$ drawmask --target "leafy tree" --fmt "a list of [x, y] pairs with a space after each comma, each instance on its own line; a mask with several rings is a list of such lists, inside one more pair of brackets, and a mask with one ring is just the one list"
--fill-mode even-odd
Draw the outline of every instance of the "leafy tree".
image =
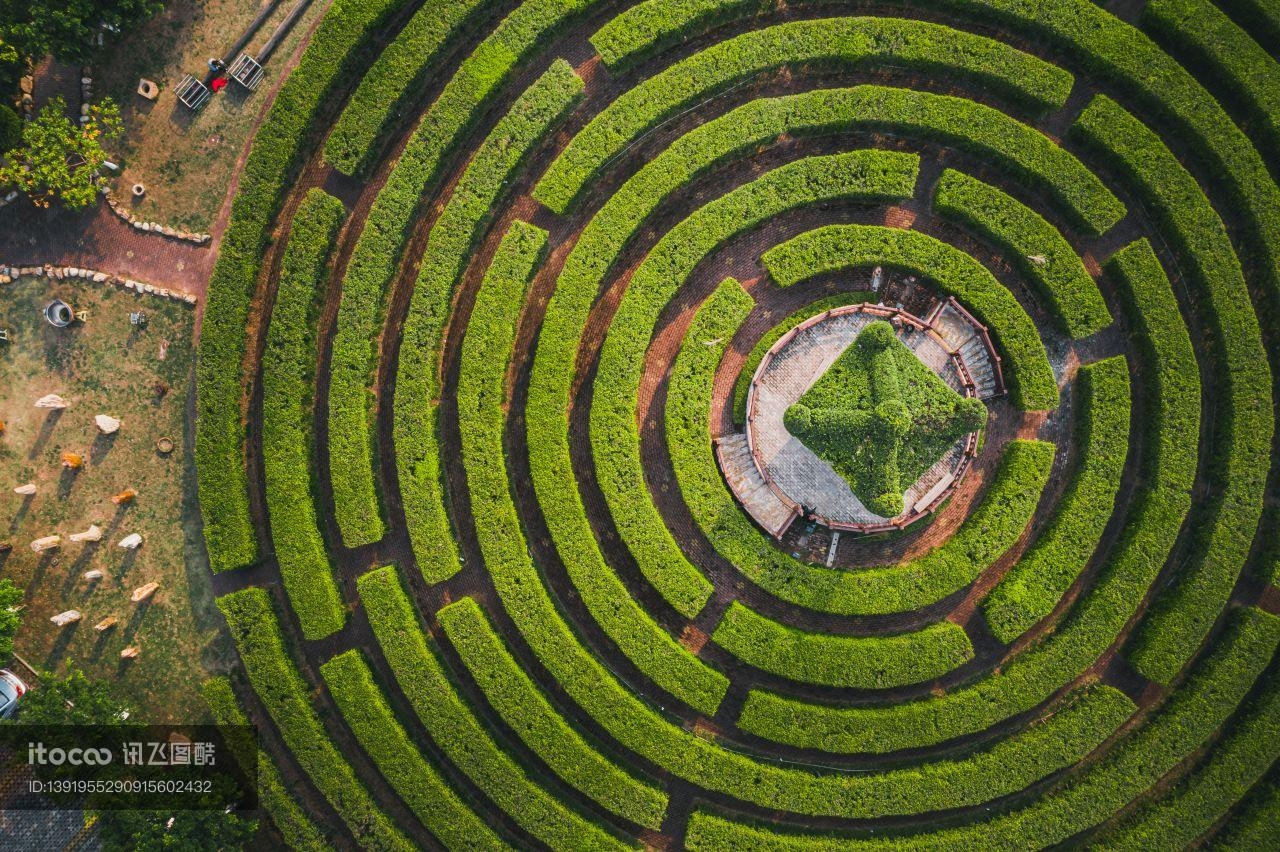
[[87, 207], [94, 202], [100, 184], [96, 173], [107, 159], [104, 145], [121, 136], [123, 128], [118, 107], [109, 99], [91, 107], [88, 122], [79, 126], [66, 116], [66, 103], [60, 98], [52, 98], [33, 120], [23, 125], [23, 146], [9, 153], [7, 164], [0, 165], [0, 187], [12, 186], [28, 194], [37, 205], [47, 207], [56, 200], [72, 209]]
[[109, 725], [121, 722], [121, 714], [126, 708], [111, 695], [105, 683], [91, 680], [80, 670], [69, 665], [66, 676], [60, 678], [50, 675], [41, 677], [38, 688], [32, 689], [24, 697], [16, 721], [25, 725]]
[[18, 608], [23, 600], [23, 590], [15, 585], [7, 578], [0, 581], [0, 659], [7, 659], [13, 650], [13, 639], [21, 622], [21, 614]]
[[0, 105], [0, 155], [4, 154], [21, 144], [23, 136], [22, 120], [17, 112], [4, 105]]
[[174, 849], [195, 852], [211, 852], [243, 848], [257, 831], [257, 821], [219, 810], [187, 810], [174, 812], [142, 811], [98, 811], [99, 836], [104, 850], [137, 850], [143, 852]]
[[79, 65], [90, 64], [97, 49], [97, 33], [104, 27], [114, 32], [121, 32], [148, 19], [163, 8], [161, 0], [0, 0], [0, 30], [0, 34], [25, 56], [38, 57], [51, 53], [61, 60]]

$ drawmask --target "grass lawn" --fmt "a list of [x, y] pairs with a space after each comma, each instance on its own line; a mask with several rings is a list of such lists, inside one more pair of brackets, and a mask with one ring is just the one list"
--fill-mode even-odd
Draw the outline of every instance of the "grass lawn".
[[[171, 0], [161, 14], [110, 46], [95, 72], [95, 97], [110, 96], [120, 104], [127, 132], [117, 154], [124, 168], [112, 189], [132, 210], [133, 216], [195, 231], [207, 231], [218, 215], [238, 158], [270, 90], [307, 29], [327, 4], [326, 0], [315, 0], [265, 66], [265, 76], [256, 93], [248, 94], [234, 83], [212, 98], [202, 111], [194, 114], [178, 103], [172, 89], [187, 72], [202, 79], [210, 57], [224, 55], [265, 3], [254, 0]], [[297, 0], [282, 0], [246, 48], [252, 55], [261, 47]], [[155, 81], [163, 91], [154, 103], [135, 93], [141, 77]], [[139, 181], [147, 188], [144, 199], [134, 202], [128, 190]]]
[[[0, 325], [9, 328], [11, 343], [0, 345], [0, 418], [6, 425], [0, 440], [0, 540], [12, 543], [12, 552], [0, 555], [0, 573], [26, 589], [24, 623], [16, 638], [16, 652], [36, 668], [56, 670], [69, 659], [95, 677], [113, 682], [142, 719], [160, 721], [196, 720], [205, 714], [198, 687], [208, 670], [229, 666], [228, 650], [218, 644], [210, 586], [200, 547], [193, 472], [185, 434], [194, 311], [184, 305], [85, 282], [24, 279], [0, 287]], [[39, 312], [54, 295], [89, 314], [87, 322], [60, 330], [47, 324]], [[92, 419], [100, 412], [119, 418], [124, 424], [114, 436], [99, 435]], [[34, 408], [34, 400], [53, 392], [71, 404], [59, 413]], [[62, 535], [62, 548], [36, 554], [28, 546], [33, 539], [52, 534]], [[98, 544], [69, 542], [67, 535], [86, 530], [93, 523], [105, 532]], [[48, 619], [69, 608], [83, 612], [80, 623], [59, 629]], [[142, 605], [130, 602], [131, 590], [154, 580], [161, 588]], [[132, 506], [115, 506], [109, 498], [127, 487], [139, 492]], [[85, 465], [77, 471], [63, 470], [62, 453], [81, 453]], [[144, 535], [144, 544], [133, 552], [116, 546], [130, 532]], [[14, 486], [35, 481], [39, 491], [28, 499], [13, 493]], [[130, 325], [129, 313], [144, 310], [150, 322], [143, 330]], [[119, 620], [116, 627], [99, 635], [93, 626], [111, 615]], [[142, 648], [137, 660], [121, 660], [120, 651], [130, 644]], [[159, 438], [170, 437], [176, 448], [166, 456], [156, 448]], [[102, 570], [99, 581], [85, 580], [85, 571]], [[158, 358], [163, 341], [169, 342], [165, 359]]]

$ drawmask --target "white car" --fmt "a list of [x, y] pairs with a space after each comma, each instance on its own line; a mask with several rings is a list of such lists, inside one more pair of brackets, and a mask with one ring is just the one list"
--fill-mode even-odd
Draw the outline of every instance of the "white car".
[[0, 669], [0, 719], [11, 718], [15, 713], [21, 698], [28, 691], [28, 687], [18, 676], [6, 669]]

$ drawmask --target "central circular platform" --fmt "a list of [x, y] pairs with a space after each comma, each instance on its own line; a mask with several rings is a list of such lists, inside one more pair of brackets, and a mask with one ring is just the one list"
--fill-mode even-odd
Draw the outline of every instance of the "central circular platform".
[[[746, 431], [734, 453], [722, 438], [720, 460], [730, 486], [749, 513], [778, 539], [796, 518], [805, 517], [837, 530], [870, 533], [901, 529], [933, 511], [955, 490], [977, 451], [978, 431], [963, 431], [958, 418], [944, 432], [933, 415], [912, 419], [895, 395], [892, 410], [876, 403], [884, 402], [884, 393], [872, 394], [866, 383], [875, 375], [855, 376], [857, 365], [874, 359], [870, 334], [860, 352], [850, 348], [873, 322], [878, 324], [876, 350], [891, 348], [899, 359], [912, 358], [920, 363], [902, 363], [890, 381], [896, 395], [899, 371], [907, 393], [919, 396], [923, 385], [951, 411], [975, 409], [963, 399], [992, 397], [1002, 390], [998, 362], [985, 329], [952, 299], [935, 302], [924, 319], [895, 307], [862, 303], [832, 309], [806, 320], [781, 337], [762, 359], [753, 377], [748, 395]], [[900, 447], [903, 458], [900, 511], [880, 515], [872, 507], [900, 502], [893, 487], [873, 489], [867, 482], [897, 481]], [[807, 404], [841, 405], [847, 398], [850, 407], [810, 410]], [[927, 455], [911, 454], [922, 442], [930, 446]], [[884, 418], [906, 418], [887, 428]], [[871, 470], [860, 479], [849, 470]], [[893, 491], [885, 501], [882, 491]]]

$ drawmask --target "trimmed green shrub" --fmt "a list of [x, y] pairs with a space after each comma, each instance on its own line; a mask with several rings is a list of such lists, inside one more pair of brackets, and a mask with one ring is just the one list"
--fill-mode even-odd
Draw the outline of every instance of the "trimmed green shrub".
[[[516, 221], [498, 250], [477, 295], [464, 341], [457, 393], [459, 419], [468, 426], [462, 432], [462, 452], [481, 551], [491, 574], [513, 563], [533, 569], [531, 558], [522, 544], [519, 516], [508, 490], [507, 467], [503, 447], [505, 411], [492, 401], [505, 399], [506, 371], [516, 332], [516, 324], [527, 283], [541, 259], [547, 234], [532, 226]], [[565, 559], [566, 569], [584, 604], [607, 636], [655, 684], [708, 715], [713, 715], [727, 688], [728, 679], [699, 660], [672, 637], [632, 597], [626, 586], [598, 555], [593, 559]]]
[[394, 118], [400, 116], [407, 93], [421, 87], [432, 65], [439, 65], [439, 53], [449, 40], [465, 36], [464, 25], [471, 14], [497, 4], [492, 0], [427, 0], [386, 48], [364, 75], [326, 140], [324, 150], [325, 160], [346, 175], [364, 174], [372, 168], [374, 158], [380, 149], [379, 140], [385, 136]]
[[773, 9], [773, 4], [767, 0], [644, 0], [612, 18], [591, 36], [590, 41], [611, 71], [618, 73], [665, 48], [723, 23], [737, 21]]
[[249, 305], [255, 290], [262, 256], [268, 244], [270, 226], [298, 162], [305, 135], [334, 85], [355, 62], [359, 49], [378, 22], [401, 5], [401, 0], [334, 0], [294, 70], [281, 87], [254, 138], [246, 164], [239, 177], [238, 189], [209, 284], [197, 358], [196, 463], [204, 535], [212, 569], [219, 572], [247, 565], [259, 556], [258, 542], [249, 513], [248, 486], [243, 446], [245, 433], [241, 405], [244, 392], [242, 370]]
[[559, 714], [501, 642], [478, 604], [471, 598], [464, 598], [438, 611], [438, 618], [449, 640], [491, 704], [531, 750], [535, 753], [560, 777], [607, 809], [636, 824], [656, 831], [660, 830], [668, 802], [667, 794], [651, 784], [636, 779], [606, 758]]
[[1161, 589], [1136, 632], [1127, 654], [1137, 669], [1147, 677], [1167, 685], [1196, 651], [1227, 602], [1248, 554], [1261, 512], [1275, 424], [1271, 392], [1272, 380], [1257, 320], [1241, 268], [1224, 225], [1192, 177], [1152, 131], [1113, 102], [1099, 95], [1080, 117], [1073, 131], [1110, 161], [1144, 197], [1175, 244], [1195, 286], [1212, 327], [1218, 361], [1213, 373], [1215, 422], [1224, 424], [1214, 432], [1205, 475], [1220, 492], [1209, 498], [1185, 566], [1179, 569], [1174, 584]]
[[[691, 56], [620, 95], [578, 133], [535, 187], [534, 197], [561, 214], [571, 207], [591, 180], [649, 129], [727, 87], [765, 71], [798, 63], [828, 65], [844, 69], [868, 60], [974, 78], [984, 85], [1036, 100], [1023, 86], [1042, 84], [1051, 91], [1040, 104], [1060, 107], [1070, 89], [1071, 75], [1000, 43], [935, 24], [876, 18], [843, 18], [794, 22], [744, 34]], [[1125, 208], [1088, 170], [1044, 135], [996, 110], [964, 99], [878, 86], [854, 88], [868, 97], [862, 109], [855, 112], [855, 126], [918, 134], [984, 154], [993, 153], [1011, 166], [1015, 176], [1046, 187], [1074, 222], [1099, 233], [1123, 217]]]
[[480, 146], [455, 188], [453, 196], [430, 233], [401, 335], [394, 413], [394, 434], [399, 480], [409, 534], [418, 566], [428, 581], [437, 582], [453, 574], [459, 565], [445, 506], [436, 429], [442, 331], [447, 320], [455, 288], [470, 262], [473, 248], [521, 161], [546, 137], [582, 95], [583, 83], [564, 60], [558, 60], [528, 89]]
[[1042, 341], [1033, 322], [1015, 298], [984, 266], [962, 251], [924, 233], [870, 225], [831, 225], [805, 232], [765, 252], [762, 259], [771, 276], [782, 286], [790, 286], [815, 276], [851, 268], [884, 265], [906, 270], [924, 277], [956, 297], [988, 327], [1006, 359], [1005, 366], [1010, 392], [1022, 409], [1053, 409], [1058, 405], [1058, 387]]
[[1174, 294], [1157, 258], [1144, 239], [1118, 252], [1108, 263], [1107, 271], [1138, 310], [1132, 314], [1149, 324], [1140, 339], [1148, 342], [1144, 418], [1148, 429], [1142, 471], [1146, 488], [1138, 493], [1112, 555], [1057, 628], [1043, 642], [1005, 662], [998, 671], [939, 698], [909, 702], [890, 707], [833, 708], [761, 693], [750, 693], [738, 726], [787, 744], [849, 752], [886, 751], [924, 746], [980, 731], [1047, 700], [1065, 684], [1082, 674], [1112, 645], [1135, 613], [1167, 560], [1191, 506], [1190, 492], [1196, 475], [1201, 393], [1195, 357]]
[[1242, 717], [1234, 720], [1226, 736], [1217, 742], [1206, 760], [1163, 797], [1143, 807], [1097, 845], [1098, 849], [1162, 849], [1185, 848], [1210, 831], [1264, 775], [1280, 755], [1280, 681], [1270, 678], [1264, 680], [1262, 693], [1247, 706]]
[[1047, 297], [1051, 310], [1065, 331], [1075, 338], [1088, 336], [1111, 324], [1112, 319], [1096, 283], [1089, 275], [1079, 257], [1057, 229], [1033, 210], [1000, 190], [955, 170], [947, 169], [936, 186], [933, 207], [942, 214], [987, 236], [1039, 286], [1041, 294]]
[[1084, 568], [1093, 553], [1112, 514], [1129, 447], [1131, 410], [1128, 366], [1122, 355], [1081, 367], [1079, 377], [1078, 423], [1074, 443], [1080, 461], [1050, 524], [1033, 545], [1007, 573], [983, 602], [983, 614], [995, 637], [1007, 644], [1050, 614], [1059, 599], [1065, 594]]
[[[336, 519], [347, 546], [371, 543], [384, 534], [374, 472], [373, 400], [370, 389], [377, 362], [377, 350], [387, 294], [405, 250], [414, 217], [426, 192], [438, 181], [443, 161], [480, 117], [483, 106], [504, 83], [519, 60], [579, 11], [597, 0], [528, 0], [519, 4], [466, 59], [418, 124], [373, 204], [346, 270], [332, 353], [330, 397], [330, 457]], [[400, 464], [401, 486], [415, 489], [404, 501], [416, 561], [430, 583], [441, 581], [457, 571], [456, 553], [442, 506], [438, 466], [429, 458], [421, 463], [421, 476], [409, 479], [419, 466]], [[425, 434], [420, 452], [434, 456], [434, 427]], [[519, 100], [511, 112], [523, 112]], [[417, 401], [434, 403], [434, 395]]]
[[309, 688], [286, 651], [269, 593], [261, 588], [252, 587], [218, 598], [217, 605], [224, 615], [250, 682], [275, 724], [285, 744], [303, 770], [349, 828], [357, 841], [366, 848], [412, 850], [413, 846], [376, 806], [348, 763], [335, 746], [310, 703]]
[[306, 638], [316, 640], [339, 630], [345, 622], [346, 610], [332, 573], [316, 515], [310, 477], [312, 402], [311, 391], [318, 347], [315, 333], [319, 305], [327, 285], [327, 260], [346, 213], [341, 202], [317, 188], [309, 191], [293, 217], [289, 239], [282, 260], [277, 294], [270, 320], [263, 357], [262, 448], [266, 497], [273, 546], [288, 597]]
[[[726, 793], [767, 808], [804, 814], [856, 817], [890, 814], [913, 814], [977, 803], [1014, 792], [1060, 768], [1074, 764], [1108, 738], [1136, 710], [1132, 702], [1118, 691], [1104, 686], [1085, 691], [1055, 716], [986, 750], [961, 758], [877, 773], [820, 775], [750, 758], [663, 720], [604, 674], [597, 660], [571, 639], [574, 659], [554, 653], [539, 655], [575, 701], [625, 747], [695, 785]], [[358, 581], [373, 630], [410, 702], [446, 752], [458, 740], [470, 742], [474, 734], [444, 736], [439, 725], [450, 725], [453, 712], [437, 696], [448, 688], [444, 673], [414, 618], [412, 607], [392, 568], [369, 572]], [[537, 620], [537, 611], [524, 610], [516, 623], [538, 650], [568, 626]], [[487, 621], [474, 624], [477, 629], [492, 632]], [[502, 589], [507, 579], [495, 577]], [[486, 641], [501, 643], [495, 635]]]
[[1280, 63], [1216, 6], [1204, 0], [1153, 0], [1143, 7], [1142, 23], [1165, 43], [1174, 45], [1192, 60], [1184, 64], [1206, 70], [1221, 80], [1222, 85], [1243, 102], [1256, 123], [1251, 129], [1261, 133], [1260, 147], [1280, 148]]
[[[727, 240], [781, 213], [832, 200], [902, 198], [915, 184], [918, 161], [914, 155], [860, 149], [829, 157], [813, 157], [784, 165], [702, 207], [665, 234], [633, 275], [606, 334], [596, 371], [590, 413], [590, 436], [598, 482], [620, 535], [645, 578], [682, 614], [693, 618], [711, 593], [711, 586], [696, 567], [685, 558], [649, 494], [641, 456], [637, 406], [645, 353], [660, 313], [699, 262]], [[584, 515], [577, 525], [589, 536], [591, 532]], [[556, 410], [553, 418], [563, 422], [567, 412]], [[571, 360], [560, 367], [572, 371]], [[572, 508], [561, 498], [561, 507]]]
[[333, 657], [319, 668], [344, 720], [381, 774], [427, 829], [448, 848], [487, 849], [496, 850], [509, 848], [454, 791], [401, 726], [376, 683], [372, 672], [358, 650], [353, 649]]
[[1280, 786], [1272, 778], [1258, 784], [1242, 807], [1237, 810], [1222, 829], [1213, 838], [1212, 848], [1218, 852], [1252, 852], [1256, 850], [1280, 848]]
[[739, 425], [745, 424], [747, 398], [751, 381], [765, 355], [781, 337], [807, 319], [833, 308], [874, 300], [878, 295], [867, 290], [833, 295], [817, 301], [797, 311], [769, 330], [755, 345], [744, 362], [734, 388], [734, 422]]
[[538, 784], [495, 742], [451, 684], [436, 649], [416, 623], [411, 602], [402, 589], [393, 565], [366, 573], [357, 582], [373, 630], [402, 692], [440, 750], [506, 814], [534, 837], [553, 848], [625, 849], [635, 845], [618, 840], [587, 818], [574, 812]]
[[[258, 796], [261, 807], [269, 814], [271, 821], [290, 848], [299, 852], [327, 852], [333, 847], [297, 802], [293, 793], [288, 790], [275, 762], [263, 750], [254, 750], [251, 754], [233, 753], [244, 772], [256, 774]], [[217, 677], [207, 680], [200, 689], [216, 724], [223, 726], [248, 726], [249, 722], [238, 702], [227, 677]]]
[[1196, 667], [1188, 681], [1177, 690], [1154, 717], [1063, 787], [1048, 793], [1026, 807], [979, 822], [933, 832], [885, 838], [857, 838], [810, 834], [785, 834], [732, 821], [705, 811], [694, 812], [685, 841], [689, 850], [742, 849], [801, 852], [824, 850], [953, 850], [1045, 848], [1062, 842], [1110, 817], [1158, 782], [1163, 776], [1204, 744], [1231, 714], [1263, 672], [1280, 641], [1280, 619], [1255, 609], [1238, 610], [1214, 652]]
[[23, 140], [23, 121], [17, 112], [6, 105], [0, 104], [0, 156], [20, 146]]
[[934, 679], [973, 658], [972, 644], [963, 628], [949, 621], [941, 621], [913, 632], [894, 635], [850, 636], [808, 632], [769, 619], [734, 601], [712, 634], [712, 640], [745, 663], [787, 679], [835, 687], [890, 688]]

